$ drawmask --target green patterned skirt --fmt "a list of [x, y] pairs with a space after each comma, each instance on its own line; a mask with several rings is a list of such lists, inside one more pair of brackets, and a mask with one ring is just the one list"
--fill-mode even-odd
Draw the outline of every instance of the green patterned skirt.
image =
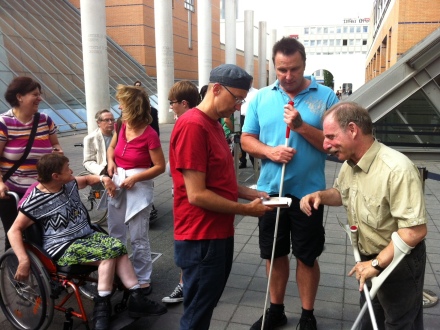
[[58, 266], [66, 266], [76, 264], [82, 264], [97, 261], [116, 258], [128, 253], [124, 244], [118, 239], [96, 231], [94, 234], [84, 238], [76, 240], [75, 242], [71, 244], [57, 262]]

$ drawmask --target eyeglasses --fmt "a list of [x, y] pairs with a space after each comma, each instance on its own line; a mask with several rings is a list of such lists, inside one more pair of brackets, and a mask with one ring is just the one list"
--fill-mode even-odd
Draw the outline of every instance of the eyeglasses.
[[230, 94], [231, 95], [233, 96], [235, 100], [235, 104], [237, 105], [241, 105], [245, 103], [246, 102], [245, 99], [242, 99], [235, 96], [226, 86], [222, 85]]
[[111, 123], [115, 122], [115, 119], [101, 119], [98, 121], [103, 122]]
[[180, 103], [183, 101], [169, 101], [169, 105], [171, 106], [176, 103]]

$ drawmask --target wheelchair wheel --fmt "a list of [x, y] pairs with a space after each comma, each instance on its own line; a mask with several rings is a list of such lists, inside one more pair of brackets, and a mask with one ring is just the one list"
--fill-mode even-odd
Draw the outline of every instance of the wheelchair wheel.
[[[98, 205], [100, 200], [100, 196], [104, 193], [105, 189], [101, 183], [92, 186], [88, 186], [78, 191], [80, 195], [81, 200], [85, 206], [89, 214], [91, 222], [96, 224], [100, 224], [106, 221], [107, 217], [107, 209], [102, 210], [98, 210]], [[89, 171], [84, 171], [77, 174], [80, 176], [90, 175]], [[96, 195], [95, 197], [95, 193], [99, 195], [98, 199]]]
[[18, 266], [18, 259], [11, 248], [0, 258], [0, 304], [4, 314], [9, 321], [16, 329], [47, 329], [52, 321], [54, 309], [54, 303], [51, 297], [51, 288], [48, 275], [42, 264], [36, 256], [31, 252], [27, 251], [29, 256], [31, 265], [29, 278], [24, 282], [19, 282], [13, 279]]

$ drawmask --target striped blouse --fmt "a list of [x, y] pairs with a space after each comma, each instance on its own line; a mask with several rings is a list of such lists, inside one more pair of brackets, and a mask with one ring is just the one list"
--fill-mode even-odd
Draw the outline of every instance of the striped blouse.
[[[44, 113], [40, 113], [40, 118], [34, 142], [27, 158], [12, 175], [6, 182], [10, 190], [19, 193], [24, 193], [29, 186], [36, 181], [37, 176], [36, 165], [41, 156], [52, 152], [52, 145], [49, 139], [50, 135], [56, 134], [56, 126], [52, 119]], [[11, 109], [0, 115], [0, 143], [6, 143], [0, 158], [0, 169], [3, 176], [12, 165], [19, 160], [24, 152], [33, 126], [33, 118], [27, 123], [22, 123], [15, 118]]]

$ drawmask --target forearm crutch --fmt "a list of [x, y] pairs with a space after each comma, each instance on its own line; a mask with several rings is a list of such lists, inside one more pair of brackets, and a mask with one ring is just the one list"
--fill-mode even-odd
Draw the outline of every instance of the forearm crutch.
[[[275, 251], [276, 243], [278, 228], [280, 212], [280, 207], [277, 208], [275, 226], [274, 233], [273, 248], [272, 246], [271, 260], [269, 270], [267, 286], [262, 322], [261, 330], [265, 329], [264, 328], [268, 297], [269, 293], [273, 264]], [[283, 163], [282, 168], [280, 182], [279, 197], [282, 197], [284, 181], [286, 163]], [[290, 129], [288, 124], [286, 128], [285, 141], [285, 147], [288, 147], [289, 140], [290, 134]], [[294, 102], [289, 100], [288, 104], [294, 106]]]
[[[391, 237], [394, 245], [394, 254], [393, 259], [389, 265], [380, 273], [380, 275], [371, 279], [372, 286], [370, 291], [365, 283], [363, 288], [366, 301], [362, 308], [351, 329], [355, 330], [358, 326], [367, 308], [369, 309], [370, 316], [374, 330], [377, 329], [377, 325], [371, 301], [375, 296], [380, 287], [389, 275], [405, 256], [409, 254], [413, 247], [408, 246], [400, 237], [397, 232], [394, 232]], [[340, 225], [348, 235], [352, 244], [356, 263], [361, 261], [359, 251], [357, 245], [357, 226], [352, 226], [344, 225], [338, 220]]]
[[[357, 230], [358, 232], [357, 226], [350, 226], [342, 224], [342, 223], [337, 216], [339, 224], [344, 230], [347, 234], [350, 240], [353, 250], [354, 258], [356, 263], [361, 262], [360, 254], [358, 248], [358, 235]], [[365, 296], [366, 302], [365, 306], [369, 307], [368, 308], [372, 324], [374, 330], [378, 329], [376, 320], [373, 307], [368, 288], [364, 283], [363, 290]]]

